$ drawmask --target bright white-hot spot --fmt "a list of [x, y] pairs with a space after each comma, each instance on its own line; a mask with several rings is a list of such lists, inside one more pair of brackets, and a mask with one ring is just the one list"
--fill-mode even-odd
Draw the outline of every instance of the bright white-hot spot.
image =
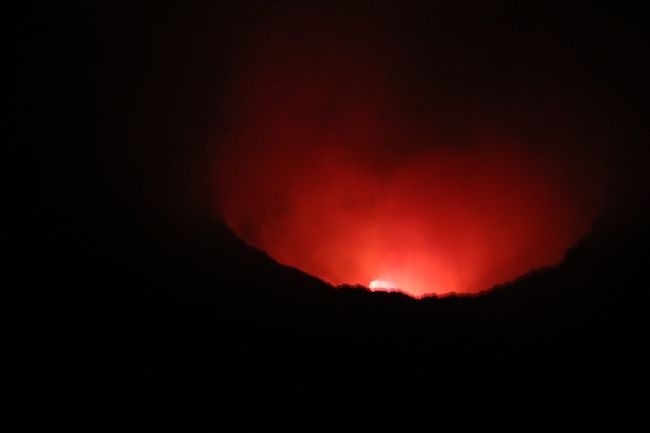
[[397, 286], [393, 283], [389, 281], [381, 280], [374, 280], [369, 283], [369, 288], [374, 291], [389, 290], [396, 290]]

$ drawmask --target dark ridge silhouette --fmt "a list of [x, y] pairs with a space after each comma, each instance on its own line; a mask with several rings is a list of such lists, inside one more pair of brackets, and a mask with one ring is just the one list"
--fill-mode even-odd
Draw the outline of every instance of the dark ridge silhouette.
[[178, 358], [217, 359], [230, 356], [289, 356], [296, 353], [317, 353], [328, 358], [373, 353], [437, 355], [531, 353], [552, 357], [573, 354], [607, 354], [638, 350], [647, 317], [641, 300], [647, 263], [648, 234], [642, 219], [620, 226], [597, 229], [574, 246], [559, 265], [533, 271], [514, 281], [474, 296], [431, 297], [418, 300], [398, 292], [372, 292], [361, 286], [333, 287], [296, 269], [280, 265], [265, 254], [246, 245], [219, 223], [197, 226], [185, 233], [164, 236], [154, 229], [105, 233], [100, 241], [84, 252], [85, 260], [77, 265], [80, 277], [69, 284], [75, 288], [58, 313], [66, 328], [57, 332], [58, 338], [75, 350], [115, 354]]

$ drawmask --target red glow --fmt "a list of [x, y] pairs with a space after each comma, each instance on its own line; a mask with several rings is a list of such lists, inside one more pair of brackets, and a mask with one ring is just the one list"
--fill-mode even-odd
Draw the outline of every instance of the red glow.
[[446, 111], [434, 100], [426, 102], [436, 109], [412, 110], [397, 90], [402, 84], [391, 78], [390, 55], [354, 40], [343, 41], [317, 29], [302, 33], [301, 40], [276, 34], [259, 45], [244, 66], [240, 82], [232, 88], [233, 129], [218, 163], [219, 209], [228, 224], [246, 241], [269, 253], [273, 258], [335, 284], [366, 284], [379, 276], [394, 286], [372, 288], [399, 289], [414, 295], [480, 291], [532, 269], [558, 261], [567, 247], [586, 231], [596, 210], [592, 202], [578, 199], [586, 196], [574, 179], [583, 177], [567, 159], [481, 122], [467, 120], [463, 138], [450, 142], [441, 131], [444, 123], [434, 114]]

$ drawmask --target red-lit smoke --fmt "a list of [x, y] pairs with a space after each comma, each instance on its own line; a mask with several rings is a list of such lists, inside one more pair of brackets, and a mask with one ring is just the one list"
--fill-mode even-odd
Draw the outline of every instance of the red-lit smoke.
[[[579, 169], [567, 155], [549, 146], [531, 145], [520, 135], [498, 126], [499, 116], [461, 119], [463, 111], [443, 106], [450, 93], [440, 100], [409, 96], [419, 85], [431, 89], [436, 83], [414, 83], [400, 74], [409, 54], [380, 38], [370, 37], [371, 29], [360, 35], [326, 20], [283, 31], [281, 24], [267, 33], [260, 31], [241, 55], [239, 80], [232, 85], [229, 108], [231, 116], [230, 133], [218, 160], [219, 211], [238, 235], [278, 260], [335, 284], [366, 284], [375, 279], [391, 281], [410, 294], [476, 292], [518, 276], [528, 270], [558, 261], [569, 246], [587, 230], [596, 211], [592, 193], [585, 194], [584, 187], [595, 173]], [[450, 117], [463, 127], [460, 134], [447, 134], [445, 123]]]

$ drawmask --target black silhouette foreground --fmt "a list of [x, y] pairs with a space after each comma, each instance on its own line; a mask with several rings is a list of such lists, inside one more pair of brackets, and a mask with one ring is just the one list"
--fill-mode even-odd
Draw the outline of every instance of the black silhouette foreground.
[[207, 224], [182, 233], [162, 232], [142, 224], [107, 233], [99, 229], [77, 267], [80, 272], [68, 283], [75, 288], [58, 318], [67, 324], [56, 336], [61, 345], [74, 351], [131, 362], [142, 357], [176, 365], [181, 362], [209, 367], [214, 362], [237, 359], [255, 363], [258, 368], [267, 363], [309, 354], [343, 364], [354, 355], [382, 354], [376, 362], [402, 354], [439, 358], [475, 356], [504, 357], [514, 353], [569, 359], [574, 355], [595, 360], [613, 356], [633, 359], [642, 346], [642, 326], [648, 321], [642, 300], [647, 263], [644, 253], [649, 240], [642, 219], [596, 229], [573, 247], [559, 265], [532, 271], [522, 277], [477, 296], [432, 297], [418, 300], [399, 293], [370, 292], [362, 287], [334, 287], [290, 267], [280, 265], [265, 254], [244, 244], [221, 224]]

